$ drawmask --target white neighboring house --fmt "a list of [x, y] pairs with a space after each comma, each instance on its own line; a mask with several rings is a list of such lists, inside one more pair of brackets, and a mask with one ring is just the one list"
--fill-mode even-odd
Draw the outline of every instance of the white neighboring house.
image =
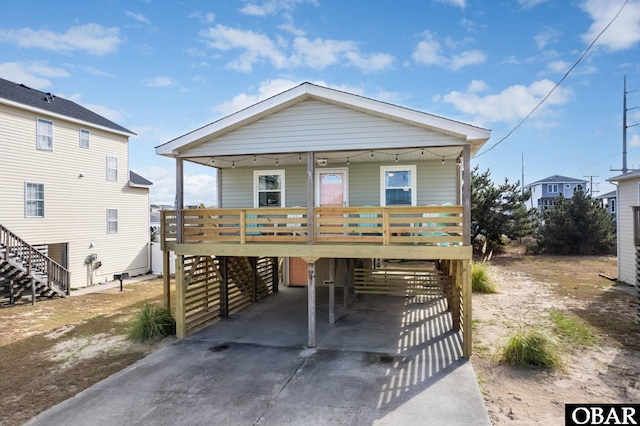
[[639, 265], [637, 251], [640, 246], [640, 224], [633, 218], [640, 213], [640, 171], [632, 171], [606, 180], [617, 185], [617, 198], [618, 202], [617, 211], [617, 236], [618, 270], [618, 280], [637, 286], [637, 269]]
[[131, 276], [143, 274], [149, 270], [149, 189], [151, 182], [129, 170], [128, 143], [133, 132], [71, 101], [0, 78], [0, 148], [3, 152], [2, 171], [0, 178], [2, 201], [0, 205], [0, 224], [29, 244], [43, 249], [51, 259], [70, 271], [70, 287], [80, 287], [112, 280], [114, 274], [126, 272]]
[[596, 198], [601, 201], [602, 206], [607, 209], [607, 212], [613, 216], [614, 220], [616, 220], [617, 208], [617, 191], [615, 190], [604, 194], [597, 197]]

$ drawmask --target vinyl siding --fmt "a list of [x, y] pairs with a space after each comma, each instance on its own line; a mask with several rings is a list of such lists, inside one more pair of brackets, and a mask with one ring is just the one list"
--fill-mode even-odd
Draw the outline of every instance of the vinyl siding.
[[[148, 217], [148, 189], [128, 188], [128, 138], [99, 129], [77, 124], [8, 106], [0, 105], [0, 123], [3, 130], [0, 134], [0, 148], [3, 153], [3, 171], [0, 177], [0, 185], [3, 200], [0, 204], [0, 223], [31, 244], [46, 244], [69, 243], [69, 266], [72, 276], [72, 287], [81, 287], [87, 284], [87, 272], [84, 260], [90, 253], [96, 253], [102, 265], [93, 281], [111, 280], [113, 273], [126, 271], [133, 275], [146, 272], [148, 265], [147, 245], [149, 236]], [[45, 218], [25, 218], [24, 205], [24, 192], [25, 182], [43, 183], [45, 194]], [[53, 151], [36, 150], [36, 117], [53, 120]], [[119, 208], [119, 233], [106, 234], [106, 208]], [[118, 181], [106, 181], [106, 155], [118, 157]], [[79, 128], [90, 129], [90, 145], [88, 149], [79, 146]], [[88, 243], [93, 243], [91, 250]]]
[[[450, 203], [456, 204], [457, 165], [450, 162], [443, 164], [439, 161], [426, 161], [417, 163], [417, 200], [418, 205], [424, 205]], [[368, 162], [366, 163], [353, 163], [348, 167], [349, 181], [349, 206], [380, 206], [380, 166], [412, 164], [416, 163], [388, 162], [382, 163]], [[238, 167], [234, 169], [223, 169], [222, 174], [222, 208], [246, 208], [253, 207], [253, 173], [260, 168], [242, 168]], [[307, 189], [306, 164], [277, 168], [285, 171], [285, 202], [287, 207], [307, 205]]]
[[633, 238], [633, 218], [631, 206], [635, 206], [639, 205], [639, 190], [640, 178], [621, 181], [618, 184], [619, 207], [617, 212], [618, 240], [618, 279], [629, 284], [636, 284], [636, 279], [635, 248]]
[[218, 137], [213, 141], [205, 142], [182, 153], [189, 156], [233, 155], [250, 153], [255, 154], [290, 152], [293, 145], [299, 152], [319, 151], [318, 147], [325, 151], [352, 149], [379, 149], [393, 147], [442, 146], [459, 145], [465, 141], [425, 129], [315, 100], [307, 100], [282, 111]]

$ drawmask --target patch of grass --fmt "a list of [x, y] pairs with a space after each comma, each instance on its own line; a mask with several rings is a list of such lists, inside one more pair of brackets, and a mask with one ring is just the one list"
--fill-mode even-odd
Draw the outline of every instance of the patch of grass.
[[129, 334], [130, 339], [142, 341], [157, 337], [164, 337], [170, 335], [175, 334], [175, 321], [171, 314], [171, 312], [159, 305], [146, 303], [136, 315], [133, 321]]
[[502, 349], [500, 360], [508, 364], [521, 367], [530, 367], [541, 368], [547, 370], [554, 370], [560, 367], [561, 363], [555, 342], [546, 334], [538, 329], [520, 329], [513, 335], [512, 335]]
[[479, 293], [497, 293], [497, 289], [494, 282], [488, 263], [473, 263], [472, 268], [472, 291]]
[[582, 346], [591, 346], [597, 343], [597, 339], [590, 327], [585, 324], [582, 320], [572, 315], [568, 315], [558, 310], [551, 310], [549, 314], [551, 321], [555, 324], [558, 334], [572, 344]]

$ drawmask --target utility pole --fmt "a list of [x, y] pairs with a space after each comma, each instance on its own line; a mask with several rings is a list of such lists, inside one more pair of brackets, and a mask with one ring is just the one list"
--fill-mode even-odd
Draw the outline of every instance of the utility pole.
[[[590, 182], [589, 193], [593, 199], [594, 190], [593, 192], [593, 178], [596, 177], [600, 177], [597, 175], [583, 175], [583, 177], [586, 177], [590, 178]], [[596, 191], [594, 192], [599, 192], [597, 191]]]
[[623, 136], [622, 141], [623, 145], [622, 156], [622, 169], [609, 169], [612, 171], [620, 171], [624, 174], [628, 173], [627, 160], [627, 129], [638, 125], [638, 123], [631, 125], [627, 125], [627, 112], [638, 108], [638, 106], [630, 108], [627, 108], [627, 94], [632, 93], [638, 91], [638, 89], [630, 91], [627, 91], [626, 86], [626, 75], [624, 76], [623, 93], [623, 120], [622, 124], [623, 130]]

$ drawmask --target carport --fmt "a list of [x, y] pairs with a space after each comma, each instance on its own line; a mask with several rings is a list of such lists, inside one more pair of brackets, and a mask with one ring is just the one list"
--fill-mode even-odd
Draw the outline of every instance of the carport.
[[446, 298], [422, 296], [406, 297], [361, 294], [352, 298], [348, 309], [336, 308], [337, 322], [328, 324], [329, 288], [321, 286], [316, 289], [317, 317], [317, 348], [309, 348], [302, 344], [307, 334], [307, 289], [287, 287], [227, 318], [160, 349], [139, 362], [33, 419], [30, 425], [52, 425], [191, 424], [265, 425], [336, 424], [415, 424], [490, 425], [489, 419], [469, 360], [462, 358], [461, 333], [452, 331], [451, 313], [446, 310]]

